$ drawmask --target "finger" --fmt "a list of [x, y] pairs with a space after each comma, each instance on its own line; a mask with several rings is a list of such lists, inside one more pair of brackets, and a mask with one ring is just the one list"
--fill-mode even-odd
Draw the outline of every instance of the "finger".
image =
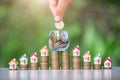
[[54, 17], [55, 17], [56, 9], [58, 0], [49, 0], [49, 7]]
[[67, 5], [65, 1], [66, 0], [59, 0], [56, 8], [56, 14], [54, 15], [56, 15], [55, 19], [57, 22], [61, 21], [64, 15], [64, 13], [66, 9]]
[[58, 0], [49, 0], [49, 6], [52, 7], [56, 7], [58, 2]]
[[69, 5], [73, 4], [74, 0], [70, 0]]

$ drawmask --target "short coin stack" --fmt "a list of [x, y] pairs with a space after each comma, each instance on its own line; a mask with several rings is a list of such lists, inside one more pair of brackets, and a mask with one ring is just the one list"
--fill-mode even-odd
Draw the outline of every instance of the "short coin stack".
[[101, 69], [102, 68], [101, 64], [94, 64], [93, 67], [95, 69]]
[[82, 68], [85, 69], [91, 69], [91, 62], [83, 62], [82, 64]]
[[80, 69], [80, 56], [73, 56], [72, 59], [72, 68], [73, 70], [77, 70]]
[[51, 51], [50, 60], [51, 58], [51, 69], [54, 70], [59, 70], [60, 68], [59, 62], [60, 64], [59, 59], [59, 53], [55, 51]]
[[33, 70], [38, 70], [38, 63], [31, 63], [30, 65], [30, 69]]
[[20, 70], [28, 70], [28, 65], [20, 65]]
[[62, 54], [62, 70], [69, 70], [70, 68], [70, 58], [69, 51], [63, 51]]
[[48, 56], [41, 56], [40, 59], [40, 69], [43, 70], [48, 70]]

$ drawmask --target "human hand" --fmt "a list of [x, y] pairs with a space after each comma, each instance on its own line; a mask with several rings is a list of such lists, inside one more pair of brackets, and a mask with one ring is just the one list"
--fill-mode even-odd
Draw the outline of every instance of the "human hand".
[[66, 9], [73, 1], [74, 0], [49, 0], [49, 6], [54, 18], [56, 22], [60, 22], [62, 19], [64, 15], [64, 13]]

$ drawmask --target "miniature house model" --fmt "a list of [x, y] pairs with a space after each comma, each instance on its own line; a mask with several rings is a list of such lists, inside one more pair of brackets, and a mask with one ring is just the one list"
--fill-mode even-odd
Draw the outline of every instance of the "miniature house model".
[[111, 64], [112, 60], [111, 61], [110, 57], [109, 57], [105, 59], [104, 62], [104, 68], [111, 68]]
[[101, 58], [100, 53], [98, 54], [94, 57], [94, 64], [101, 64]]
[[36, 52], [30, 56], [30, 62], [33, 63], [38, 63], [38, 55], [36, 53]]
[[23, 56], [21, 56], [19, 60], [20, 60], [20, 65], [27, 65], [28, 63], [28, 58], [25, 53]]
[[18, 66], [18, 60], [17, 62], [15, 58], [13, 59], [8, 63], [9, 65], [9, 69], [10, 69], [14, 70], [18, 68], [17, 64]]
[[78, 45], [74, 48], [73, 48], [72, 52], [73, 50], [73, 56], [80, 56], [80, 49]]
[[87, 52], [85, 52], [83, 56], [83, 62], [91, 62], [91, 56], [89, 51]]
[[45, 46], [39, 51], [41, 52], [41, 56], [48, 56], [48, 50], [47, 46]]

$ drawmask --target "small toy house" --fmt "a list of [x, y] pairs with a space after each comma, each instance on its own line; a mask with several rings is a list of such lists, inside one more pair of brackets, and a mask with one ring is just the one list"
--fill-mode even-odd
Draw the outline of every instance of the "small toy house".
[[37, 63], [38, 61], [38, 56], [36, 52], [30, 56], [30, 62], [33, 63]]
[[86, 62], [91, 62], [91, 56], [89, 51], [87, 52], [85, 52], [83, 56], [83, 61]]
[[8, 65], [9, 63], [9, 69], [14, 70], [18, 69], [18, 68], [17, 64], [18, 66], [18, 60], [17, 62], [15, 58], [13, 59], [10, 61], [9, 61]]
[[94, 64], [101, 64], [101, 58], [100, 53], [98, 54], [94, 57]]
[[41, 56], [48, 56], [48, 50], [47, 46], [44, 46], [41, 50], [40, 48]]
[[112, 59], [111, 61], [110, 57], [107, 57], [104, 61], [104, 68], [111, 68]]
[[79, 45], [78, 45], [74, 47], [72, 51], [73, 51], [73, 56], [80, 56], [80, 50]]
[[20, 65], [27, 65], [28, 63], [28, 56], [27, 58], [26, 54], [25, 54], [21, 56], [19, 60], [20, 60]]

